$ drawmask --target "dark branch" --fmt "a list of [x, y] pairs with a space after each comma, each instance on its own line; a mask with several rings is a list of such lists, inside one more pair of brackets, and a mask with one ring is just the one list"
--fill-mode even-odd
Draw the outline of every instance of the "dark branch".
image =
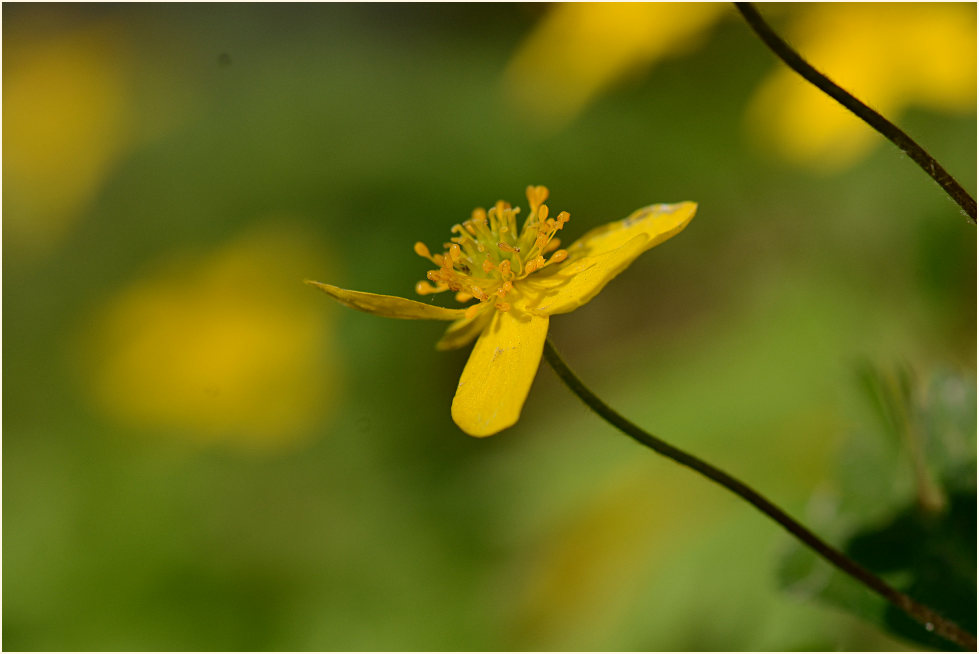
[[909, 156], [944, 189], [947, 194], [969, 215], [971, 222], [976, 223], [978, 203], [932, 156], [903, 131], [888, 120], [833, 82], [806, 62], [794, 49], [773, 31], [750, 2], [735, 2], [735, 6], [762, 41], [786, 64], [805, 79], [841, 104], [892, 142]]
[[750, 503], [832, 564], [877, 593], [919, 622], [927, 629], [967, 649], [975, 650], [977, 643], [974, 636], [932, 610], [898, 591], [845, 555], [822, 540], [754, 489], [723, 471], [651, 435], [613, 410], [586, 387], [564, 362], [548, 337], [545, 343], [544, 356], [550, 365], [566, 385], [590, 408], [609, 423], [641, 444], [674, 461], [690, 468], [717, 483]]

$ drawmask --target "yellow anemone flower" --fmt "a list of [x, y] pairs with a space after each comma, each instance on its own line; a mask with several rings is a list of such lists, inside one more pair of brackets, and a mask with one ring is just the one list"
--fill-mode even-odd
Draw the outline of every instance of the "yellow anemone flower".
[[641, 208], [624, 219], [594, 229], [564, 250], [555, 236], [571, 218], [565, 211], [552, 218], [545, 203], [549, 191], [541, 185], [526, 188], [530, 211], [520, 231], [515, 222], [520, 209], [500, 200], [488, 211], [478, 207], [469, 219], [452, 227], [453, 236], [442, 254], [432, 254], [423, 243], [415, 243], [415, 252], [437, 266], [415, 288], [422, 295], [453, 290], [459, 303], [477, 301], [464, 309], [449, 309], [398, 297], [347, 290], [317, 282], [307, 281], [346, 306], [384, 317], [453, 321], [436, 347], [443, 350], [462, 347], [479, 337], [460, 379], [451, 410], [454, 422], [471, 436], [489, 436], [513, 425], [518, 419], [540, 361], [551, 315], [566, 313], [587, 303], [642, 253], [678, 233], [693, 219], [696, 203], [658, 204]]

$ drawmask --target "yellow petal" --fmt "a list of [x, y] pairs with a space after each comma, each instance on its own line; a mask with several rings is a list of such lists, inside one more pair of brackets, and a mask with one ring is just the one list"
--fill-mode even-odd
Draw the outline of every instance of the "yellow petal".
[[680, 232], [691, 220], [697, 208], [695, 203], [686, 202], [672, 205], [654, 205], [638, 210], [627, 218], [592, 230], [568, 248], [569, 258], [562, 264], [548, 268], [529, 278], [521, 285], [528, 297], [528, 310], [539, 315], [551, 315], [569, 312], [591, 300], [610, 281], [629, 266], [640, 254]]
[[605, 285], [626, 268], [636, 258], [648, 248], [649, 237], [644, 234], [638, 234], [631, 240], [617, 249], [594, 256], [585, 257], [541, 280], [530, 278], [523, 285], [524, 291], [528, 296], [528, 311], [538, 315], [552, 315], [571, 311], [588, 302], [603, 289]]
[[507, 312], [495, 311], [490, 324], [483, 332], [476, 344], [462, 374], [452, 405], [452, 416], [457, 425], [468, 434], [479, 437], [492, 435], [514, 424], [518, 419], [539, 364], [550, 319], [515, 310]]
[[[696, 47], [712, 24], [725, 15], [726, 7], [717, 3], [587, 3], [554, 3], [520, 46], [507, 67], [504, 83], [511, 101], [508, 105], [540, 123], [543, 128], [552, 129], [564, 126], [590, 102], [622, 79], [645, 69], [670, 56]], [[560, 102], [540, 102], [541, 97], [560, 97]]]
[[307, 284], [319, 288], [344, 305], [365, 312], [385, 317], [405, 319], [457, 320], [464, 318], [464, 310], [443, 308], [399, 297], [347, 290], [314, 281], [306, 280]]
[[436, 350], [447, 350], [461, 348], [475, 340], [491, 321], [494, 310], [488, 310], [481, 313], [472, 319], [464, 318], [453, 322], [448, 328], [440, 341], [436, 345]]
[[639, 234], [646, 234], [649, 238], [647, 249], [654, 247], [683, 230], [693, 217], [697, 209], [697, 204], [692, 202], [682, 202], [675, 204], [656, 204], [639, 209], [626, 218], [596, 228], [588, 232], [568, 248], [568, 263], [580, 257], [598, 255], [618, 248]]

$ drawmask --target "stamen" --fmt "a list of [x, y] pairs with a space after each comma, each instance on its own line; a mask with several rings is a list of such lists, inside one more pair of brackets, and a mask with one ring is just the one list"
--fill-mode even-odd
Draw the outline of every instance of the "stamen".
[[418, 282], [415, 287], [417, 293], [424, 295], [451, 290], [459, 303], [478, 302], [466, 308], [466, 317], [472, 319], [491, 305], [500, 311], [511, 311], [511, 304], [505, 301], [520, 280], [552, 263], [559, 264], [568, 258], [567, 250], [558, 249], [561, 241], [554, 236], [571, 217], [563, 211], [553, 218], [546, 203], [549, 191], [544, 186], [529, 186], [526, 190], [530, 210], [520, 230], [515, 220], [522, 210], [500, 199], [488, 211], [481, 208], [474, 209], [470, 218], [451, 227], [451, 235], [441, 254], [433, 254], [424, 243], [418, 242], [414, 247], [416, 254], [432, 261], [437, 268], [426, 273], [427, 281]]
[[526, 193], [531, 212], [533, 212], [548, 198], [548, 189], [543, 186], [531, 186], [527, 186]]
[[419, 281], [415, 286], [415, 292], [420, 295], [427, 295], [442, 292], [448, 289], [447, 285], [440, 284], [436, 287], [424, 281]]

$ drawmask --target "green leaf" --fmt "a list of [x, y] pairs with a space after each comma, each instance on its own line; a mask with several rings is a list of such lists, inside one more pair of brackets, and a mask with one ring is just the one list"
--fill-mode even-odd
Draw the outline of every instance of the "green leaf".
[[[852, 558], [902, 591], [974, 633], [976, 628], [976, 393], [974, 380], [947, 370], [935, 372], [923, 385], [907, 364], [888, 371], [866, 363], [858, 365], [856, 379], [867, 410], [862, 428], [853, 432], [842, 447], [834, 480], [811, 500], [812, 515], [807, 517], [813, 527]], [[893, 634], [928, 647], [946, 649], [951, 645], [881, 598], [801, 546], [793, 545], [780, 562], [776, 577], [782, 589], [834, 605], [874, 623]]]

